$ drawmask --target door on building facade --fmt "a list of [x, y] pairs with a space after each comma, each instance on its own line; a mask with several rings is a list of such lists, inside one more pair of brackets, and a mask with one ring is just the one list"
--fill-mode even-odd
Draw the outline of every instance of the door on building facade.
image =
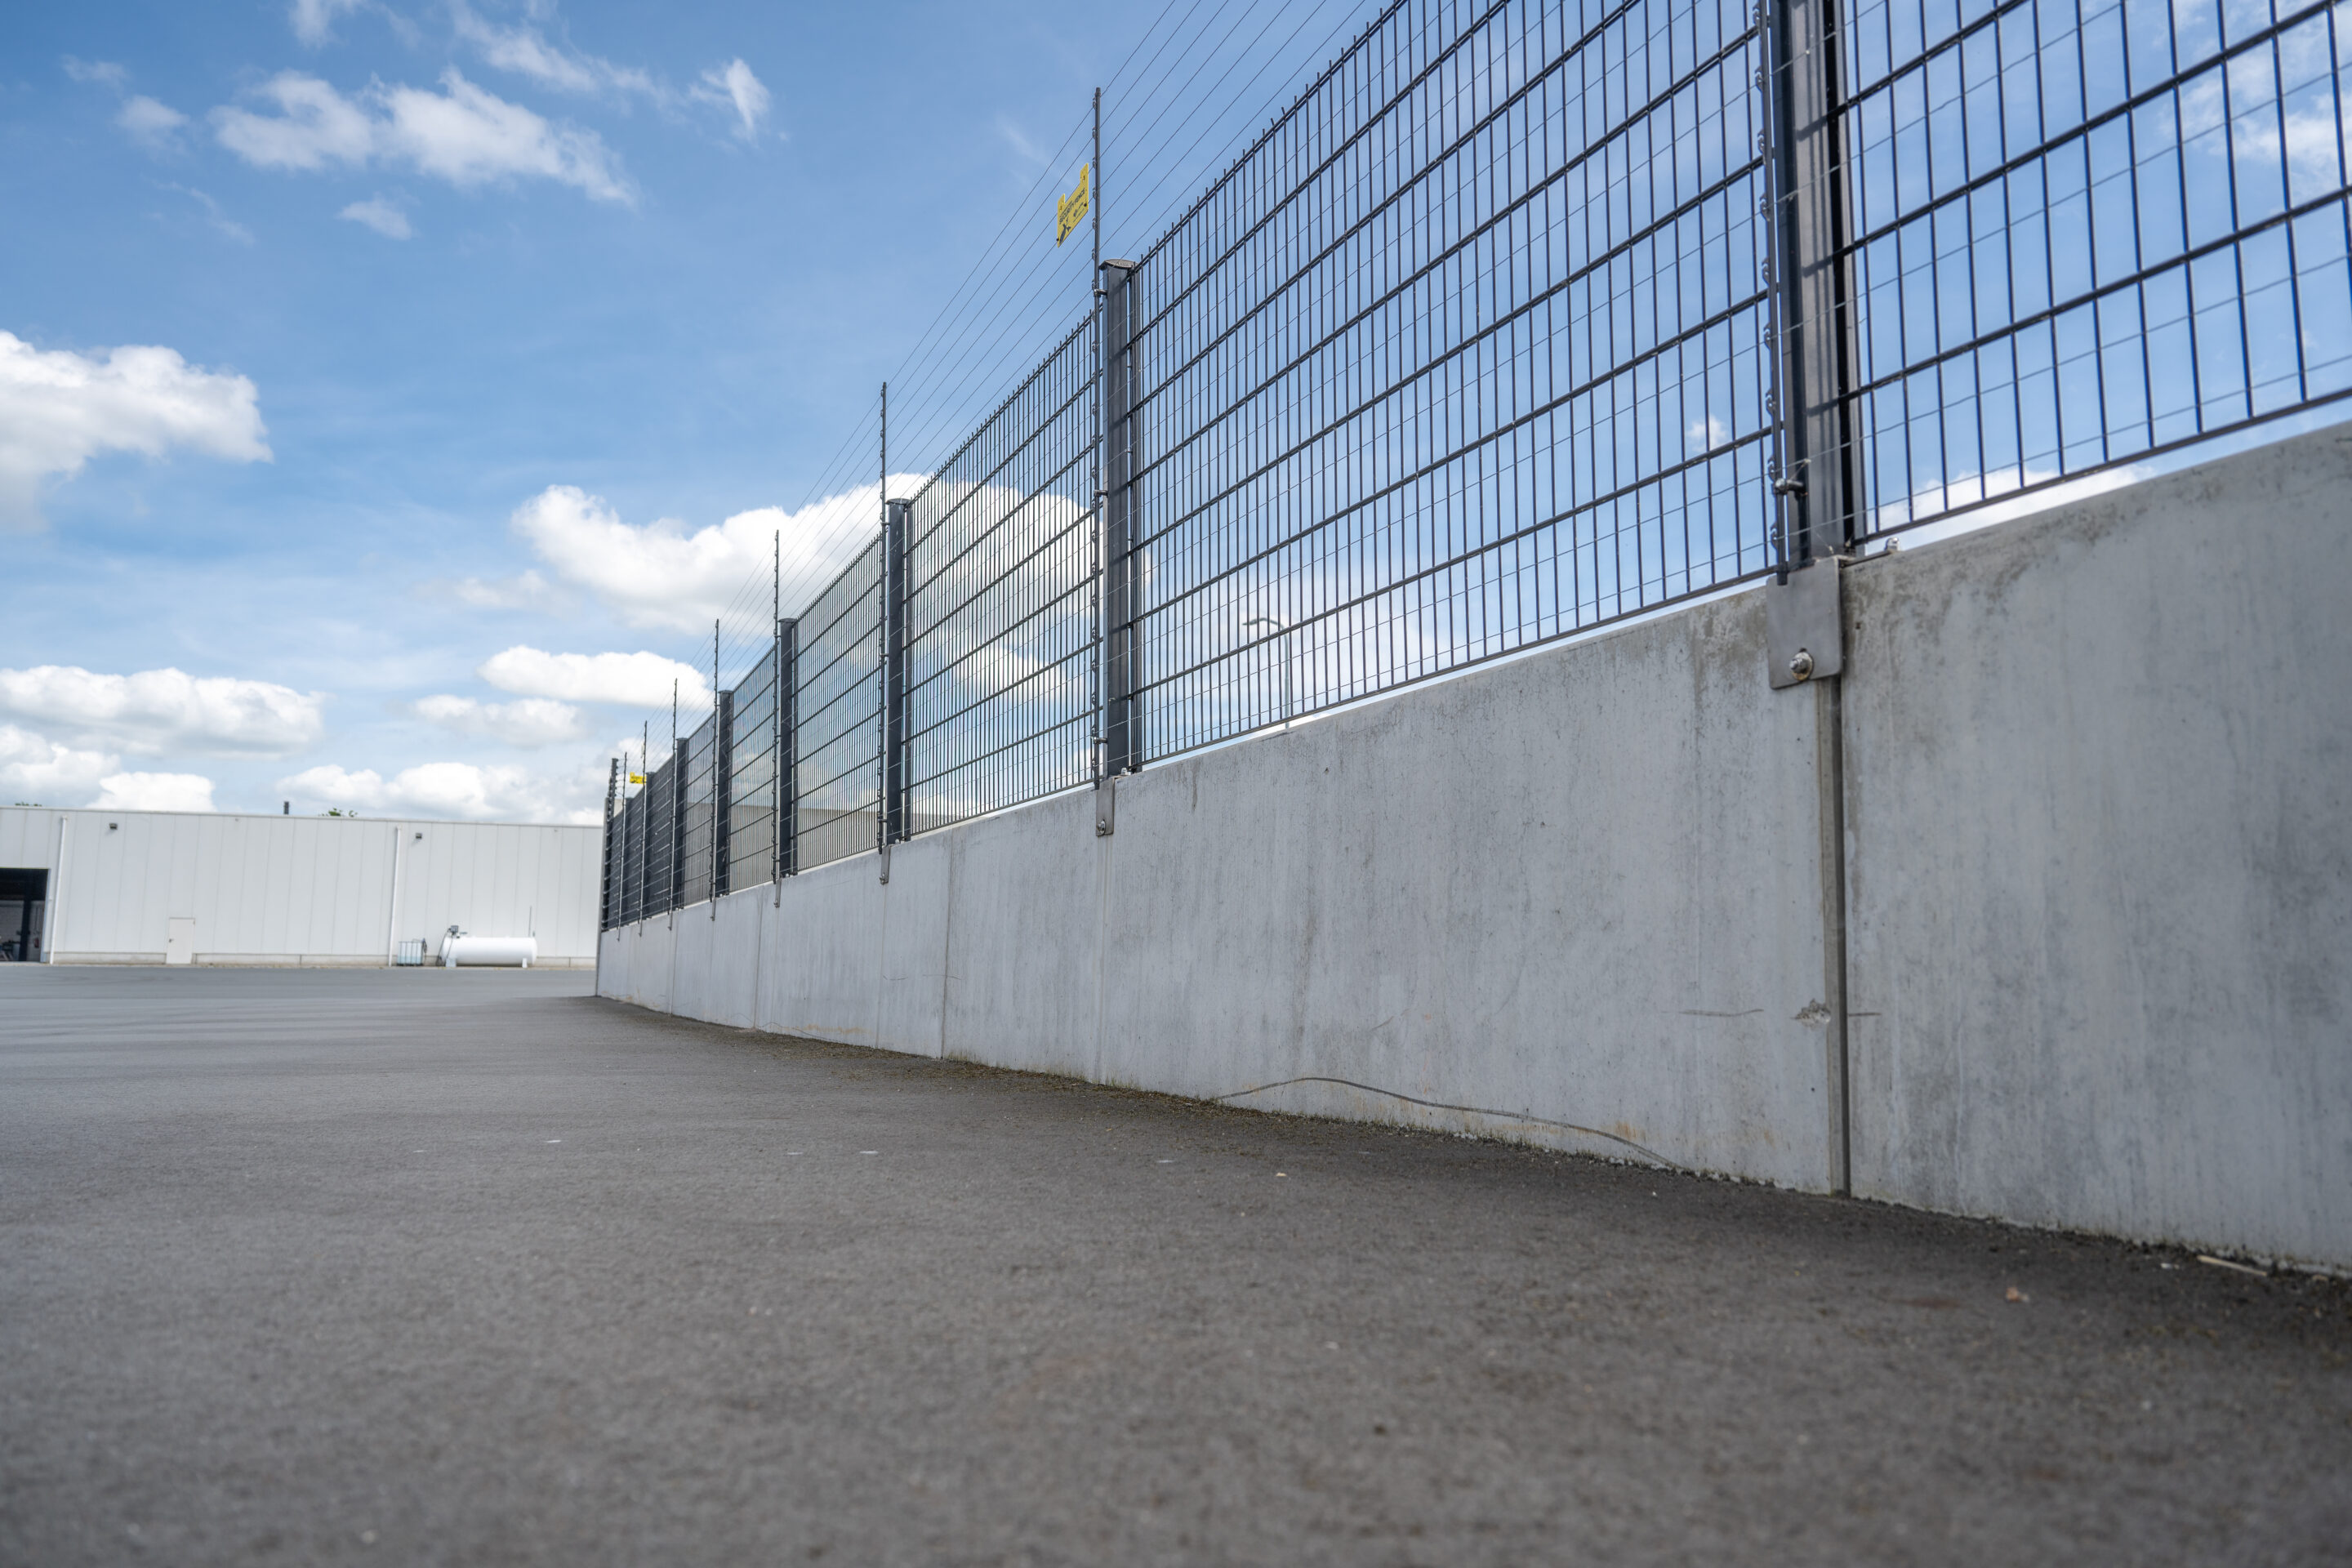
[[0, 962], [40, 962], [48, 876], [47, 869], [0, 868]]
[[165, 961], [167, 964], [192, 963], [194, 951], [196, 921], [193, 917], [170, 917], [168, 921]]

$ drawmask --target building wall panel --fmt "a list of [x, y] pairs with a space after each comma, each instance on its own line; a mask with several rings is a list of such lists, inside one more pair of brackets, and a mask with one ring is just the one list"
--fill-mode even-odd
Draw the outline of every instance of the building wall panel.
[[0, 865], [50, 869], [57, 915], [49, 949], [58, 962], [162, 963], [173, 918], [194, 920], [196, 963], [383, 964], [402, 939], [422, 939], [432, 954], [450, 924], [481, 935], [537, 935], [542, 962], [590, 964], [595, 953], [597, 871], [602, 833], [599, 827], [38, 808], [0, 806]]

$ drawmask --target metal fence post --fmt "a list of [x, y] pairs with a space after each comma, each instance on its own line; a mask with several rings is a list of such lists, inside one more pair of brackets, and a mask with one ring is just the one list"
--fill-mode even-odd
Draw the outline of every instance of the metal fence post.
[[1848, 1029], [1842, 681], [1843, 625], [1838, 574], [1860, 531], [1851, 416], [1855, 351], [1847, 237], [1847, 171], [1841, 142], [1843, 110], [1836, 0], [1760, 0], [1774, 59], [1768, 61], [1773, 133], [1780, 276], [1773, 278], [1784, 321], [1780, 353], [1785, 405], [1779, 411], [1789, 464], [1773, 487], [1786, 503], [1790, 528], [1778, 583], [1766, 588], [1767, 674], [1771, 688], [1813, 685], [1822, 962], [1828, 1159], [1833, 1194], [1852, 1193], [1850, 1040]]
[[600, 931], [610, 930], [614, 924], [617, 885], [614, 859], [615, 822], [615, 803], [620, 788], [620, 760], [614, 758], [609, 771], [607, 794], [604, 805], [602, 871], [600, 886]]
[[615, 913], [617, 925], [635, 921], [642, 877], [641, 850], [635, 838], [639, 813], [635, 799], [625, 795], [621, 805], [619, 898]]
[[[779, 618], [776, 624], [775, 763], [775, 880], [797, 874], [798, 784], [796, 750], [797, 717], [797, 619]], [[775, 896], [780, 906], [781, 886]]]
[[1100, 345], [1102, 426], [1105, 435], [1103, 493], [1103, 642], [1105, 770], [1109, 776], [1138, 770], [1143, 762], [1141, 728], [1134, 700], [1139, 674], [1135, 626], [1139, 606], [1132, 492], [1135, 452], [1132, 409], [1134, 372], [1130, 349], [1130, 286], [1136, 264], [1116, 259], [1100, 264], [1104, 303]]
[[1780, 212], [1776, 216], [1781, 276], [1772, 280], [1780, 294], [1784, 342], [1780, 345], [1789, 466], [1778, 483], [1790, 507], [1789, 565], [1803, 566], [1817, 557], [1844, 553], [1856, 533], [1848, 390], [1854, 361], [1846, 232], [1846, 169], [1841, 144], [1840, 61], [1833, 0], [1764, 0], [1774, 59], [1768, 63]]
[[687, 860], [686, 852], [688, 794], [688, 741], [674, 740], [670, 769], [672, 799], [669, 804], [670, 824], [669, 885], [666, 891], [665, 910], [672, 911], [683, 907]]
[[895, 500], [886, 503], [883, 573], [884, 623], [883, 633], [883, 795], [879, 832], [884, 846], [908, 838], [907, 787], [908, 763], [907, 665], [908, 576], [907, 563], [911, 502]]
[[717, 901], [730, 891], [733, 758], [732, 731], [735, 692], [723, 690], [718, 694], [713, 742], [711, 903], [713, 920]]

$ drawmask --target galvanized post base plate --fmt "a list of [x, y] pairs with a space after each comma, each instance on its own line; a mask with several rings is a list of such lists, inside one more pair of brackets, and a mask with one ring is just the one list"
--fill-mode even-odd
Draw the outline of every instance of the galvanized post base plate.
[[1782, 689], [1840, 675], [1843, 668], [1839, 559], [1828, 556], [1790, 574], [1786, 584], [1768, 581], [1765, 590], [1768, 673], [1771, 688]]

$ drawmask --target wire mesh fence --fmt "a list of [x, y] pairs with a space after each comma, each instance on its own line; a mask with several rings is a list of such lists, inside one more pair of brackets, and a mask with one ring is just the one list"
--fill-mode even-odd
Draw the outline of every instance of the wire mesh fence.
[[2352, 390], [2352, 279], [2347, 279], [2344, 88], [2352, 87], [2352, 41], [2340, 6], [2240, 0], [1871, 0], [1852, 9], [1844, 108], [1857, 339], [1853, 428], [1867, 536], [2206, 437]]
[[1144, 730], [1160, 755], [1445, 671], [1760, 571], [1767, 563], [1760, 130], [1759, 36], [1745, 9], [1726, 0], [1577, 5], [1444, 4], [1397, 7], [1338, 63], [1155, 247], [1138, 268]]
[[2352, 395], [2351, 39], [2342, 7], [2290, 0], [1394, 0], [1135, 261], [1107, 264], [1094, 306], [907, 500], [873, 496], [873, 542], [761, 650], [740, 682], [624, 804], [608, 833], [608, 922], [632, 921], [1596, 626], [1934, 519]]
[[777, 874], [778, 762], [781, 738], [778, 728], [783, 710], [778, 703], [777, 672], [782, 650], [781, 638], [760, 659], [729, 699], [728, 713], [731, 763], [727, 778], [728, 854], [727, 887], [731, 890], [766, 882]]
[[718, 840], [719, 781], [725, 694], [720, 694], [719, 707], [682, 742], [683, 760], [679, 866], [680, 900], [684, 903], [702, 902], [723, 889], [720, 880], [724, 849]]
[[1086, 783], [1092, 714], [1095, 393], [1100, 348], [1090, 314], [913, 498], [908, 547], [907, 687], [909, 810], [914, 831], [950, 823]]
[[882, 725], [882, 548], [878, 539], [834, 581], [799, 619], [799, 654], [795, 674], [798, 733], [797, 779], [793, 807], [799, 864], [805, 869], [876, 847], [878, 843]]
[[682, 822], [678, 806], [683, 771], [674, 752], [672, 758], [648, 774], [641, 793], [628, 804], [637, 821], [631, 836], [630, 854], [635, 872], [626, 903], [633, 919], [644, 919], [677, 907], [683, 901], [678, 874], [682, 860], [677, 837]]

